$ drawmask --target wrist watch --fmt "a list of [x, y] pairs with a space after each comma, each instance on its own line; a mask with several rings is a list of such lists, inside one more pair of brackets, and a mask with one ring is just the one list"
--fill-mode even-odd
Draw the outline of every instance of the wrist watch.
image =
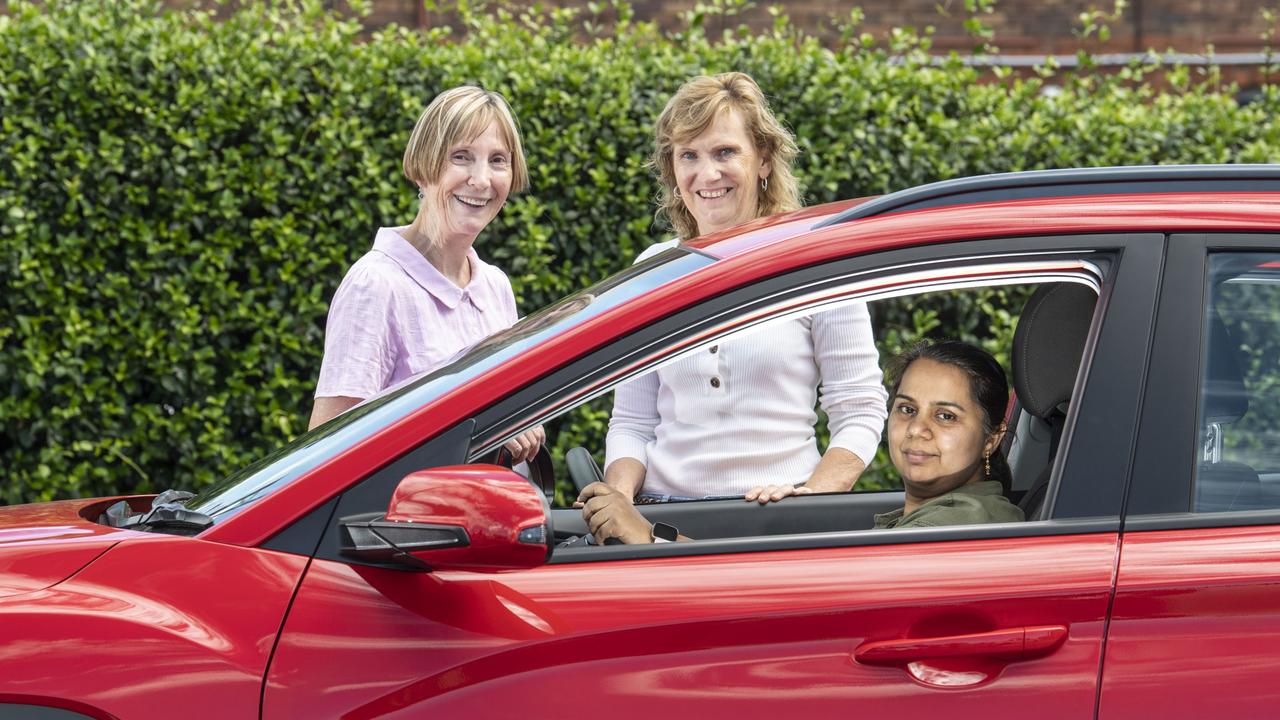
[[678, 529], [672, 525], [661, 522], [653, 523], [651, 534], [651, 541], [654, 543], [663, 543], [674, 542], [677, 540], [679, 533]]

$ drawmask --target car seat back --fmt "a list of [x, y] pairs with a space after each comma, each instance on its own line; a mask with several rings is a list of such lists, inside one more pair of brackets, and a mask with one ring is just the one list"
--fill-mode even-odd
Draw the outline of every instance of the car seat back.
[[1057, 451], [1088, 334], [1097, 297], [1092, 288], [1076, 283], [1061, 282], [1041, 285], [1027, 302], [1017, 324], [1011, 356], [1013, 382], [1019, 404], [1049, 436], [1048, 456], [1034, 483], [1019, 503], [1028, 520], [1038, 519], [1048, 488], [1050, 474]]

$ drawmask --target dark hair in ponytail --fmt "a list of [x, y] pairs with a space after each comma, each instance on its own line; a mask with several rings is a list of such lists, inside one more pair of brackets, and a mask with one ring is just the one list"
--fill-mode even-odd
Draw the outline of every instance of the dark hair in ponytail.
[[[998, 361], [988, 352], [970, 344], [958, 341], [945, 340], [933, 342], [922, 341], [908, 348], [889, 362], [887, 373], [892, 385], [888, 400], [891, 407], [907, 368], [916, 360], [925, 359], [959, 368], [969, 379], [971, 392], [983, 412], [983, 430], [989, 436], [1001, 427], [1007, 409], [1009, 396], [1008, 382], [1004, 370]], [[997, 447], [990, 456], [990, 479], [1000, 481], [1006, 497], [1010, 491], [1012, 476], [1002, 448]]]

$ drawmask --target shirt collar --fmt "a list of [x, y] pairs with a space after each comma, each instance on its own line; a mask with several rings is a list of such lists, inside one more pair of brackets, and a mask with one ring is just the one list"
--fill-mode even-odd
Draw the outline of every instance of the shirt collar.
[[376, 235], [373, 249], [382, 253], [399, 265], [406, 274], [430, 294], [450, 309], [455, 309], [464, 299], [468, 300], [482, 313], [485, 309], [481, 293], [477, 292], [480, 263], [478, 256], [473, 248], [467, 252], [471, 271], [471, 280], [466, 288], [459, 288], [450, 281], [398, 232], [399, 228], [380, 228]]
[[[955, 494], [965, 494], [979, 496], [994, 496], [1003, 494], [1003, 487], [999, 481], [988, 480], [964, 485], [940, 496], [929, 499], [916, 508], [916, 512], [925, 507], [951, 501]], [[893, 527], [888, 523], [895, 523], [903, 518], [904, 514], [903, 507], [894, 510], [874, 515], [873, 520], [875, 527]]]

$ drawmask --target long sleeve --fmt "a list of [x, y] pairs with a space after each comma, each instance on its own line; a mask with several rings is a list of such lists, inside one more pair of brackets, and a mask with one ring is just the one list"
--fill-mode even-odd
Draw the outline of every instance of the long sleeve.
[[815, 359], [820, 373], [820, 403], [828, 416], [831, 435], [829, 447], [840, 447], [854, 453], [868, 466], [874, 458], [887, 417], [887, 393], [884, 387], [868, 311], [865, 303], [857, 303], [814, 315], [812, 329]]
[[616, 459], [625, 457], [635, 459], [647, 466], [646, 446], [656, 438], [656, 429], [660, 419], [657, 407], [657, 399], [659, 388], [659, 379], [656, 372], [651, 372], [618, 386], [615, 391], [613, 408], [606, 440], [606, 468]]
[[[655, 440], [660, 417], [657, 407], [657, 398], [660, 384], [657, 372], [651, 372], [617, 387], [606, 440], [605, 469], [616, 459], [624, 457], [634, 459], [647, 466], [646, 446]], [[673, 239], [651, 245], [638, 255], [632, 264], [637, 263], [676, 245], [678, 241]]]

